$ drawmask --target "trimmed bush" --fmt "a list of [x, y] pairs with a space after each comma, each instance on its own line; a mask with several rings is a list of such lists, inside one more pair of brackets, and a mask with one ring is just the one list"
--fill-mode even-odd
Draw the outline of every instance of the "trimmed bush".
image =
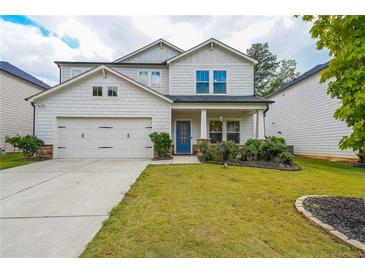
[[222, 156], [222, 160], [223, 162], [232, 161], [236, 161], [239, 151], [239, 147], [235, 142], [231, 141], [222, 141], [222, 142], [218, 144]]
[[256, 161], [260, 160], [261, 157], [260, 152], [261, 154], [262, 141], [257, 139], [248, 139], [245, 144], [242, 150], [241, 151], [241, 160]]
[[281, 153], [289, 151], [287, 150], [287, 146], [284, 139], [284, 138], [271, 136], [272, 137], [268, 137], [268, 139], [264, 141], [261, 147], [260, 158], [263, 160], [270, 162], [277, 162]]
[[40, 149], [44, 144], [44, 142], [40, 139], [35, 136], [31, 135], [25, 135], [27, 136], [19, 137], [19, 139], [17, 142], [17, 146], [23, 153], [26, 158], [30, 159], [38, 156], [38, 153]]
[[205, 161], [221, 161], [221, 154], [218, 146], [216, 145], [209, 145], [209, 144], [205, 142], [198, 144], [198, 146], [199, 156]]
[[162, 132], [154, 132], [149, 135], [149, 136], [151, 140], [154, 144], [154, 146], [157, 152], [159, 158], [166, 158], [172, 143], [172, 139], [170, 137], [168, 133]]

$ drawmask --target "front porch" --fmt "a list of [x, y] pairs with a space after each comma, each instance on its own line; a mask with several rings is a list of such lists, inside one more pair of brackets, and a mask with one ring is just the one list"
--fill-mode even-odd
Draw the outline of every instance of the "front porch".
[[173, 154], [195, 154], [197, 151], [197, 144], [201, 141], [207, 141], [211, 143], [215, 143], [226, 140], [231, 140], [242, 146], [249, 138], [265, 139], [264, 128], [264, 112], [266, 109], [266, 105], [216, 105], [208, 104], [204, 105], [184, 104], [174, 104], [172, 110], [171, 128], [173, 143]]

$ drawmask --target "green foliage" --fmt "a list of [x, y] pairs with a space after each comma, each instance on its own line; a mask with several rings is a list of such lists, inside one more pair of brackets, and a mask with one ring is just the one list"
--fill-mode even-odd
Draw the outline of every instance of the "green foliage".
[[258, 61], [258, 63], [255, 68], [255, 89], [258, 95], [265, 97], [267, 96], [284, 83], [297, 77], [299, 73], [296, 73], [296, 64], [295, 60], [277, 60], [277, 56], [270, 52], [268, 43], [255, 43], [247, 50], [247, 54]]
[[21, 137], [19, 136], [6, 136], [5, 138], [5, 142], [10, 144], [15, 148], [13, 149], [18, 148], [19, 148], [19, 143], [21, 139]]
[[30, 159], [38, 155], [38, 152], [40, 148], [44, 145], [44, 142], [35, 136], [31, 135], [27, 135], [22, 137], [21, 137], [18, 143], [18, 148], [22, 150], [24, 155], [27, 159]]
[[200, 157], [205, 161], [221, 161], [221, 153], [219, 148], [218, 145], [209, 145], [208, 143], [204, 142], [199, 144], [198, 145], [198, 149]]
[[271, 136], [266, 140], [248, 139], [245, 145], [241, 152], [241, 160], [258, 161], [265, 161], [269, 162], [280, 163], [288, 165], [293, 165], [294, 161], [293, 155], [288, 151], [286, 143], [284, 138]]
[[341, 149], [346, 149], [351, 148], [361, 156], [365, 156], [365, 53], [365, 16], [303, 16], [303, 20], [311, 22], [312, 26], [310, 32], [313, 38], [317, 39], [317, 48], [322, 49], [327, 48], [332, 59], [327, 68], [321, 72], [321, 82], [328, 82], [328, 94], [333, 98], [339, 98], [342, 102], [342, 106], [336, 110], [334, 117], [346, 123], [352, 130], [351, 135], [342, 137], [339, 145]]
[[257, 161], [260, 159], [260, 155], [261, 151], [262, 141], [257, 139], [248, 139], [245, 144], [241, 152], [241, 160]]
[[231, 161], [235, 161], [237, 158], [239, 151], [239, 147], [235, 142], [231, 141], [222, 141], [222, 142], [218, 144], [222, 157], [222, 161], [224, 162]]
[[170, 148], [172, 143], [172, 139], [170, 137], [168, 133], [162, 132], [154, 132], [149, 135], [149, 136], [152, 142], [153, 142], [158, 155], [161, 158], [166, 158], [167, 156], [167, 154]]

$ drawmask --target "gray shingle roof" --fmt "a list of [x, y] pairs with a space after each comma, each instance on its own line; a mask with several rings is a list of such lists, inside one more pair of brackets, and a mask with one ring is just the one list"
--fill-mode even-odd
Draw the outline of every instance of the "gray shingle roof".
[[255, 96], [239, 96], [219, 95], [195, 95], [191, 96], [167, 96], [175, 102], [173, 103], [272, 103], [275, 102], [264, 98], [263, 98]]
[[329, 62], [326, 62], [326, 63], [318, 65], [309, 70], [293, 80], [290, 81], [286, 83], [280, 87], [267, 97], [268, 98], [269, 98], [281, 92], [289, 87], [294, 85], [299, 82], [306, 79], [307, 78], [328, 67]]
[[51, 87], [50, 86], [31, 75], [20, 69], [7, 62], [3, 61], [0, 61], [0, 70], [4, 71], [33, 84], [43, 88], [45, 89], [49, 89]]

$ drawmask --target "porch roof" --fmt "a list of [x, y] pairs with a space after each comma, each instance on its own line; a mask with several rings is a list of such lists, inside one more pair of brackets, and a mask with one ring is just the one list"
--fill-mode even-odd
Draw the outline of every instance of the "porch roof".
[[169, 98], [175, 103], [274, 103], [274, 101], [266, 99], [261, 97], [253, 96], [242, 96], [220, 95], [193, 95], [191, 96], [166, 96]]

